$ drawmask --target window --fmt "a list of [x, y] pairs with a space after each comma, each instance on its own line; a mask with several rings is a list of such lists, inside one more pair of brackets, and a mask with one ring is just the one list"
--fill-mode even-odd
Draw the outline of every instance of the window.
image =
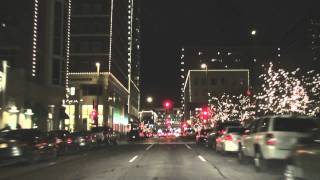
[[258, 124], [260, 120], [259, 119], [254, 121], [253, 121], [249, 128], [250, 129], [250, 133], [256, 133], [257, 131]]
[[207, 79], [203, 78], [201, 79], [201, 83], [203, 86], [206, 85], [206, 80]]
[[54, 58], [52, 64], [52, 84], [56, 85], [60, 85], [61, 83], [62, 68], [61, 64], [61, 60], [59, 59]]
[[211, 85], [213, 86], [217, 85], [217, 80], [215, 79], [211, 79]]
[[59, 55], [62, 54], [62, 35], [63, 24], [62, 13], [62, 4], [60, 2], [56, 2], [55, 4], [54, 19], [54, 53]]
[[220, 79], [221, 86], [222, 85], [224, 85], [225, 81], [225, 79], [224, 78]]
[[197, 86], [199, 83], [199, 79], [197, 78], [195, 78], [194, 82], [194, 86], [195, 84]]
[[265, 118], [263, 120], [262, 118], [259, 122], [258, 132], [266, 132], [268, 130], [269, 124], [269, 119]]
[[311, 132], [313, 129], [318, 128], [319, 128], [315, 122], [311, 119], [301, 118], [276, 118], [274, 121], [274, 126], [273, 124], [274, 131], [278, 131], [297, 132]]
[[196, 96], [200, 95], [199, 94], [198, 90], [195, 90], [194, 95]]
[[82, 85], [82, 87], [83, 95], [86, 96], [102, 95], [102, 89], [103, 89], [101, 85]]

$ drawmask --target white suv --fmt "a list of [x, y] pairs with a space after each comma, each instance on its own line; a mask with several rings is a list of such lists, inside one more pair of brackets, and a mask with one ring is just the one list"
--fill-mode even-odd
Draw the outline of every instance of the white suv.
[[267, 160], [286, 160], [290, 154], [291, 150], [293, 149], [297, 142], [299, 138], [305, 137], [309, 136], [312, 130], [318, 128], [318, 125], [315, 119], [309, 117], [289, 116], [270, 116], [268, 117], [263, 117], [255, 120], [251, 122], [244, 134], [241, 136], [239, 144], [238, 159], [240, 163], [246, 162], [249, 156], [250, 157], [254, 158], [254, 163], [256, 171], [261, 171], [266, 169], [269, 161]]

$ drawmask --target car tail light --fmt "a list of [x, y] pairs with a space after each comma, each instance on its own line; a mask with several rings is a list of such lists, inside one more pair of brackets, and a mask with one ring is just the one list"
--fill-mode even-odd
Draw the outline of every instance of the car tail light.
[[72, 139], [71, 138], [67, 138], [67, 144], [71, 144], [72, 143]]
[[273, 134], [266, 134], [266, 144], [269, 145], [276, 145], [277, 141]]
[[59, 144], [63, 142], [61, 139], [57, 138], [56, 139], [56, 144]]
[[227, 141], [232, 141], [233, 139], [231, 135], [227, 135], [223, 138]]

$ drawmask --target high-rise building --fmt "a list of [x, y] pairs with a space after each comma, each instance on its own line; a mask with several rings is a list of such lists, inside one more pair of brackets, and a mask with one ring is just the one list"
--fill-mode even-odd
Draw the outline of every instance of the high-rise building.
[[320, 26], [320, 17], [312, 16], [305, 16], [298, 21], [291, 27], [288, 30], [284, 35], [280, 42], [281, 46], [282, 56], [283, 61], [289, 66], [300, 67], [304, 67], [308, 69], [312, 69], [317, 70], [320, 68]]
[[65, 49], [67, 40], [66, 31], [67, 33], [66, 19], [68, 12], [68, 0], [49, 0], [45, 1], [37, 0], [4, 0], [0, 2], [0, 59], [9, 65], [2, 69], [2, 113], [0, 124], [0, 128], [7, 125], [14, 129], [18, 123], [24, 128], [29, 128], [37, 126], [44, 130], [58, 129], [61, 119], [67, 118], [61, 106], [62, 100], [65, 96], [65, 80], [66, 54]]
[[[130, 0], [74, 0], [71, 5], [70, 48], [70, 56], [69, 60], [70, 64], [67, 77], [68, 87], [67, 112], [69, 112], [70, 120], [66, 124], [66, 129], [90, 129], [91, 126], [102, 126], [106, 125], [114, 127], [118, 131], [125, 131], [128, 127], [128, 120], [138, 119], [140, 90], [139, 85], [139, 74], [140, 68], [139, 51], [135, 48], [137, 45], [136, 41], [140, 32], [138, 10], [139, 6], [138, 1]], [[98, 111], [99, 115], [97, 123], [91, 116], [90, 111]], [[72, 95], [70, 89], [75, 88], [76, 93]], [[79, 104], [81, 99], [81, 107]]]

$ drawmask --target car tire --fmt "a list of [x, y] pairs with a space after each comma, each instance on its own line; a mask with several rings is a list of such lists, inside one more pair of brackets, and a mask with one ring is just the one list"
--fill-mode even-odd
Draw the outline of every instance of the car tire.
[[212, 149], [215, 150], [216, 150], [216, 144], [214, 143], [212, 143]]
[[114, 146], [117, 146], [118, 145], [118, 141], [116, 140], [114, 140], [113, 143]]
[[268, 165], [268, 161], [265, 159], [264, 158], [260, 150], [259, 149], [256, 153], [255, 151], [254, 160], [254, 165], [256, 172], [263, 172], [267, 170]]
[[54, 149], [51, 155], [50, 159], [54, 160], [57, 159], [58, 155], [58, 153], [56, 149]]
[[40, 161], [41, 159], [40, 155], [38, 151], [33, 151], [30, 156], [29, 158], [29, 162], [30, 164], [34, 164]]

